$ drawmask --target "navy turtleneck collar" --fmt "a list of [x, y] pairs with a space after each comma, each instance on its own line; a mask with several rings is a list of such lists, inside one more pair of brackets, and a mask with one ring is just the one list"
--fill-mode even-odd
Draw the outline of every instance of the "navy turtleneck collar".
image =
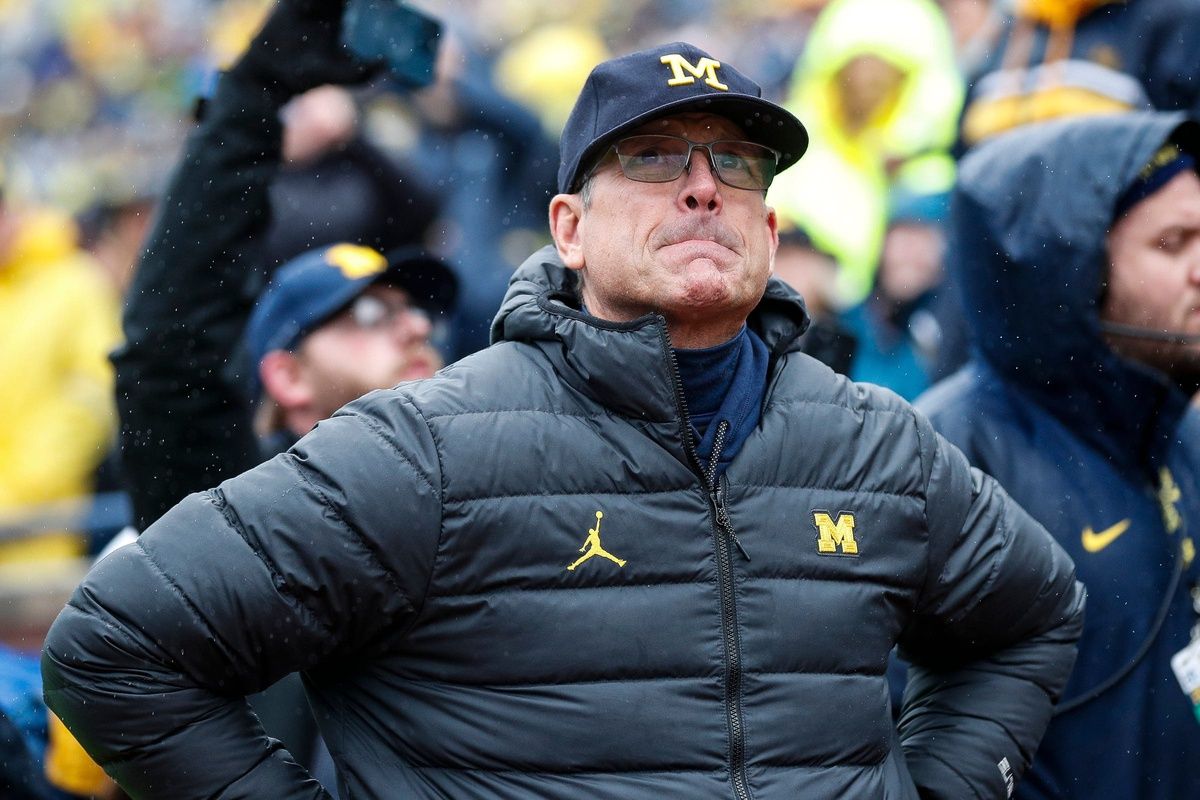
[[726, 342], [711, 347], [696, 349], [675, 348], [675, 353], [691, 421], [698, 431], [703, 432], [720, 407], [732, 380], [742, 352], [742, 345], [749, 329], [744, 325], [739, 333]]
[[698, 349], [674, 349], [699, 455], [704, 462], [709, 462], [718, 430], [724, 425], [726, 429], [714, 475], [719, 477], [758, 423], [765, 391], [769, 356], [768, 348], [755, 333], [744, 325], [738, 334], [728, 341], [713, 347]]

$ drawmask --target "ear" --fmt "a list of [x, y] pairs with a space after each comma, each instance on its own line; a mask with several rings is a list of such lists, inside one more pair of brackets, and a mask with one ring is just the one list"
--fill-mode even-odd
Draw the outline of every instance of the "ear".
[[266, 394], [284, 411], [290, 411], [312, 402], [312, 391], [303, 364], [295, 354], [284, 350], [273, 350], [264, 355], [259, 364], [259, 377]]
[[585, 263], [580, 236], [580, 229], [583, 213], [582, 197], [578, 194], [558, 194], [551, 199], [549, 209], [549, 227], [559, 255], [566, 267], [577, 270], [584, 267]]
[[770, 232], [769, 263], [772, 272], [774, 272], [775, 257], [778, 249], [779, 243], [778, 220], [776, 212], [772, 206], [766, 206], [767, 216], [766, 221]]

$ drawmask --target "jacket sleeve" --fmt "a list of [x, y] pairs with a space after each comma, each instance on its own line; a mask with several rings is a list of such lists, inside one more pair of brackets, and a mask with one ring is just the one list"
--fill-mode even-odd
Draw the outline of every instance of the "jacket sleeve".
[[911, 664], [899, 722], [900, 737], [911, 773], [923, 798], [1006, 798], [1029, 764], [1073, 666], [1086, 593], [1075, 577], [1072, 561], [1037, 522], [1016, 504], [992, 478], [969, 466], [964, 456], [918, 416], [928, 480], [925, 500], [930, 539], [927, 579], [916, 614], [900, 638], [900, 653]]
[[325, 798], [326, 794], [276, 741], [267, 738], [243, 698], [290, 672], [334, 666], [342, 676], [399, 637], [420, 608], [430, 575], [441, 520], [441, 478], [433, 440], [421, 416], [395, 392], [375, 392], [322, 423], [290, 451], [208, 492], [189, 496], [148, 529], [137, 541], [99, 561], [80, 586], [47, 635], [42, 660], [45, 700], [97, 762], [135, 798]]
[[229, 369], [261, 279], [253, 246], [268, 225], [268, 185], [279, 168], [282, 134], [277, 112], [287, 97], [228, 73], [221, 79], [200, 126], [191, 135], [166, 192], [131, 286], [123, 320], [125, 343], [114, 355], [123, 472], [131, 495], [136, 525], [142, 530], [189, 493], [210, 487], [258, 463], [258, 447], [251, 425], [252, 410], [240, 378]]

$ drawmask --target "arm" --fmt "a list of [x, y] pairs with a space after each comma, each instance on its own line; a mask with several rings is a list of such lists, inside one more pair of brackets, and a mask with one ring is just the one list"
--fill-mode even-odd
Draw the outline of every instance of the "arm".
[[930, 569], [918, 612], [900, 640], [900, 652], [911, 664], [898, 726], [911, 773], [923, 798], [1003, 798], [1011, 795], [1011, 784], [1027, 769], [1074, 663], [1075, 645], [1081, 633], [1084, 589], [1075, 579], [1073, 564], [1052, 538], [989, 477], [970, 467], [961, 453], [934, 432], [921, 417], [922, 438], [929, 443], [925, 455], [929, 477], [926, 501], [930, 532]]
[[394, 392], [376, 392], [322, 423], [290, 451], [204, 494], [191, 495], [154, 524], [137, 541], [98, 562], [49, 631], [42, 657], [46, 701], [98, 763], [136, 798], [325, 798], [325, 793], [279, 744], [265, 736], [243, 698], [290, 672], [328, 664], [369, 663], [372, 649], [385, 646], [419, 610], [430, 573], [441, 519], [440, 475], [433, 440], [420, 416]]
[[114, 356], [124, 469], [133, 501], [136, 525], [143, 529], [190, 492], [207, 488], [258, 463], [258, 449], [251, 425], [251, 409], [241, 382], [226, 366], [241, 337], [257, 282], [255, 249], [269, 221], [268, 186], [279, 168], [282, 134], [278, 111], [292, 96], [323, 83], [361, 81], [370, 71], [342, 54], [338, 39], [343, 1], [283, 0], [242, 59], [222, 78], [201, 125], [194, 131], [173, 176], [133, 282], [124, 318], [126, 343]]

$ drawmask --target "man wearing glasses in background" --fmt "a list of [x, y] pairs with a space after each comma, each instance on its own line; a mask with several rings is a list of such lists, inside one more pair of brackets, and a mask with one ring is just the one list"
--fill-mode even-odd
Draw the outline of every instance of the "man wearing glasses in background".
[[[562, 137], [559, 193], [549, 204], [554, 241], [518, 269], [493, 327], [493, 345], [430, 378], [369, 394], [321, 423], [284, 455], [176, 506], [132, 545], [101, 561], [50, 631], [43, 661], [48, 700], [102, 765], [137, 797], [319, 798], [324, 790], [258, 727], [243, 697], [289, 671], [300, 670], [347, 797], [946, 797], [1004, 798], [1028, 763], [1073, 661], [1084, 599], [1070, 562], [1039, 526], [894, 395], [852, 383], [797, 350], [807, 319], [799, 296], [769, 275], [778, 236], [765, 193], [775, 172], [797, 161], [808, 143], [803, 126], [738, 71], [688, 44], [675, 43], [602, 63], [591, 73]], [[893, 726], [885, 677], [888, 652], [899, 642], [914, 666], [898, 732]]]
[[414, 250], [399, 250], [386, 257], [370, 248], [351, 244], [338, 244], [305, 253], [280, 268], [257, 301], [246, 329], [246, 347], [253, 370], [252, 387], [260, 402], [257, 427], [267, 439], [270, 454], [282, 452], [347, 403], [374, 389], [387, 388], [400, 382], [429, 377], [442, 366], [442, 358], [431, 343], [432, 318], [451, 309], [457, 281], [445, 263]]

